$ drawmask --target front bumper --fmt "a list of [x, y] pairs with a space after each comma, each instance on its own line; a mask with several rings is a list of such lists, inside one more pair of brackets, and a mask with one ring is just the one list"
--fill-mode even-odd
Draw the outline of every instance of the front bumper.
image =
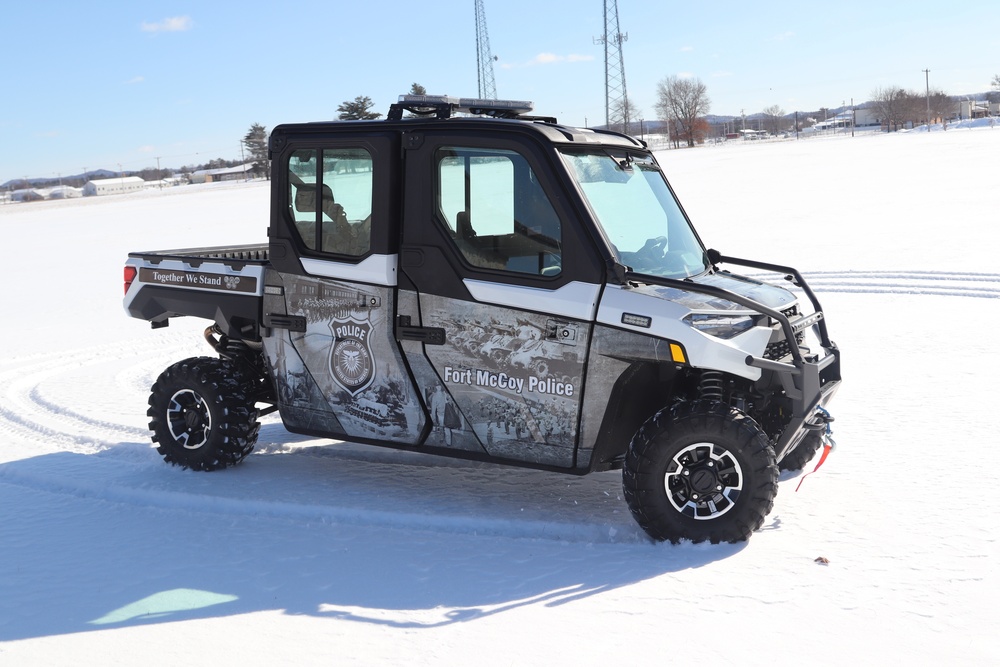
[[791, 418], [773, 445], [778, 462], [799, 443], [809, 431], [825, 428], [826, 421], [818, 408], [826, 408], [841, 386], [840, 361], [840, 350], [831, 342], [825, 357], [796, 359], [792, 364], [747, 356], [746, 364], [773, 372], [780, 382], [785, 395], [791, 401], [792, 409]]

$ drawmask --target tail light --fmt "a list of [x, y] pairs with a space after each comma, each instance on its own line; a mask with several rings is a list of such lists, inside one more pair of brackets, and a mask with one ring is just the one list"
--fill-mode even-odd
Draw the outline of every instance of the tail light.
[[135, 279], [137, 275], [137, 269], [133, 266], [128, 265], [124, 267], [124, 293], [127, 294], [128, 290]]

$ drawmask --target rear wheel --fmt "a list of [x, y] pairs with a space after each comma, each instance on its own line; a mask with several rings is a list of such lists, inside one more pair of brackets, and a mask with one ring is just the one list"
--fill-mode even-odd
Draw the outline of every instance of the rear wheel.
[[695, 542], [736, 542], [748, 539], [753, 531], [759, 528], [772, 508], [777, 489], [778, 468], [768, 439], [756, 422], [741, 412], [718, 402], [694, 401], [660, 411], [643, 425], [630, 443], [623, 469], [623, 490], [630, 509], [637, 522], [654, 539], [675, 542], [685, 539]]
[[149, 427], [158, 451], [167, 462], [198, 470], [215, 470], [238, 464], [251, 452], [258, 437], [259, 423], [252, 393], [253, 383], [235, 364], [223, 359], [199, 356], [176, 363], [162, 373], [152, 387], [147, 414], [150, 418]]

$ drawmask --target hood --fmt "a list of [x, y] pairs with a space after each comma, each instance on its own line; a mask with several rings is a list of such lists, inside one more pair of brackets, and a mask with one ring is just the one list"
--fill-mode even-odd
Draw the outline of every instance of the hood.
[[[795, 302], [797, 297], [789, 290], [783, 287], [766, 283], [750, 278], [726, 272], [716, 272], [694, 277], [688, 280], [696, 283], [723, 289], [753, 300], [770, 308], [780, 310]], [[747, 308], [731, 301], [696, 292], [670, 287], [646, 284], [635, 288], [635, 292], [642, 293], [679, 304], [693, 311], [747, 311]]]

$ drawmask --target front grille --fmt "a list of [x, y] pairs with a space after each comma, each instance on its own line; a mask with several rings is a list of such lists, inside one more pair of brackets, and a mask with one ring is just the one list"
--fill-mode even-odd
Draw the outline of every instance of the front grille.
[[[763, 357], [769, 360], [778, 361], [790, 355], [791, 349], [787, 340], [782, 339], [768, 345], [765, 350]], [[800, 312], [797, 304], [781, 311], [789, 319], [798, 317]], [[795, 334], [797, 344], [802, 344], [805, 337], [804, 331], [800, 331]], [[782, 331], [779, 325], [778, 330]]]
[[791, 350], [787, 341], [781, 340], [767, 345], [763, 356], [766, 359], [774, 361], [778, 361], [791, 354]]

